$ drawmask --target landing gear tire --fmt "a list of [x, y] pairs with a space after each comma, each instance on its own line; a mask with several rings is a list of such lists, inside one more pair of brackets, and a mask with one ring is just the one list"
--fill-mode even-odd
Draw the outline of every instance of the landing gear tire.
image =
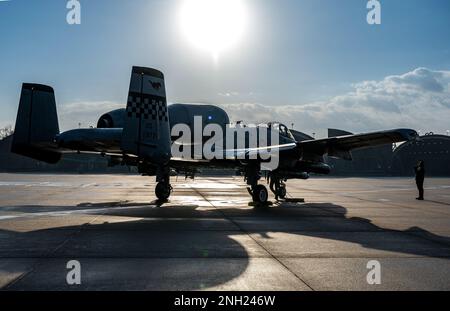
[[266, 187], [262, 185], [257, 185], [253, 191], [253, 199], [255, 202], [262, 203], [267, 203], [268, 199], [268, 192]]
[[163, 182], [159, 182], [156, 186], [155, 190], [155, 194], [158, 199], [162, 201], [166, 201], [169, 197], [171, 193], [172, 189], [171, 185]]

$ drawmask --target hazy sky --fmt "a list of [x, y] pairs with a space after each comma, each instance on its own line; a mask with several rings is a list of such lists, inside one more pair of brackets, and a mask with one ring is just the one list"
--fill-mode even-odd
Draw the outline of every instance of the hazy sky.
[[[382, 25], [371, 26], [366, 23], [366, 0], [241, 0], [245, 15], [245, 27], [240, 38], [233, 47], [218, 53], [216, 58], [208, 51], [199, 49], [188, 40], [180, 25], [180, 8], [184, 0], [80, 0], [82, 7], [82, 25], [67, 25], [66, 20], [66, 0], [12, 0], [0, 4], [0, 126], [14, 123], [22, 81], [49, 84], [55, 88], [62, 129], [67, 129], [81, 122], [86, 126], [95, 124], [102, 110], [125, 106], [131, 65], [155, 67], [165, 72], [168, 102], [205, 102], [223, 105], [234, 118], [262, 121], [257, 119], [277, 119], [309, 132], [328, 127], [339, 127], [353, 131], [361, 131], [406, 126], [425, 131], [445, 132], [450, 126], [450, 0], [382, 0]], [[232, 26], [235, 22], [232, 16], [224, 16]]]

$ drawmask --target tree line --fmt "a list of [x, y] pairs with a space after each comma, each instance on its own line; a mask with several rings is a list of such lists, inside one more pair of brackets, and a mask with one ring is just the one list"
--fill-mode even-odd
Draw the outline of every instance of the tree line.
[[8, 125], [2, 128], [0, 128], [0, 140], [1, 140], [13, 134], [14, 131], [13, 130], [11, 125]]

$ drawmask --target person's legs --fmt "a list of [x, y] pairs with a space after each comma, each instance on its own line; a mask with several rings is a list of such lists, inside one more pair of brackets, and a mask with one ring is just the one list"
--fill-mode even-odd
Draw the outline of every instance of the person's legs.
[[416, 199], [423, 200], [424, 198], [424, 192], [423, 183], [425, 182], [418, 180], [420, 181], [416, 181], [417, 186], [419, 193], [419, 197]]

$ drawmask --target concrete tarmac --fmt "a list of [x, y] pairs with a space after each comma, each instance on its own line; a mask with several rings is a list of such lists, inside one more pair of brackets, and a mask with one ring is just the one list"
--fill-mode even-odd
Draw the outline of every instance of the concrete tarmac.
[[[173, 178], [174, 192], [169, 202], [161, 205], [154, 200], [154, 178], [126, 175], [64, 175], [0, 174], [0, 289], [5, 290], [450, 290], [450, 178], [426, 179], [426, 201], [417, 201], [414, 180], [410, 178], [313, 178], [307, 181], [293, 180], [287, 183], [289, 197], [305, 199], [305, 203], [275, 202], [269, 207], [253, 207], [242, 179], [237, 177], [198, 177], [195, 181]], [[69, 260], [78, 260], [81, 265], [81, 285], [68, 285], [66, 279], [69, 270], [66, 266]], [[381, 284], [367, 284], [368, 263], [376, 259], [381, 265]]]

